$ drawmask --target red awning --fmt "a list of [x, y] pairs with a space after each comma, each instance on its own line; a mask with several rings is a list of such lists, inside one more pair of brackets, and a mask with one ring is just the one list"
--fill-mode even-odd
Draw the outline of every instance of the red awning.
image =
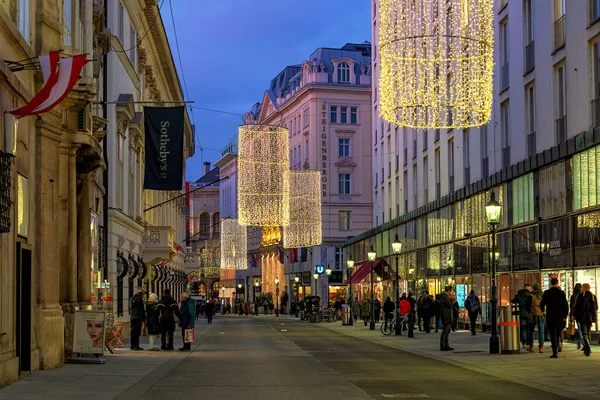
[[371, 273], [371, 263], [369, 262], [363, 262], [357, 270], [352, 274], [351, 279], [351, 283], [356, 284], [360, 282]]
[[[370, 262], [362, 262], [352, 275], [351, 279], [351, 283], [354, 284], [360, 283], [363, 279], [367, 278], [371, 272], [372, 267]], [[387, 270], [386, 272], [383, 267], [388, 265], [384, 258], [380, 258], [375, 261], [373, 266], [374, 280], [376, 276], [381, 276], [383, 280], [390, 279], [390, 274]], [[348, 282], [345, 283], [348, 284]]]

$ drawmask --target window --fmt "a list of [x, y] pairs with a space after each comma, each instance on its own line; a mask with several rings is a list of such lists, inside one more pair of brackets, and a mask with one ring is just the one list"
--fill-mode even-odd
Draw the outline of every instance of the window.
[[309, 127], [310, 123], [310, 107], [308, 107], [304, 109], [303, 114], [303, 128], [305, 128]]
[[221, 213], [217, 212], [213, 214], [212, 225], [213, 233], [213, 237], [215, 238], [220, 236], [220, 214]]
[[357, 124], [357, 107], [350, 107], [350, 123], [353, 124]]
[[408, 136], [407, 129], [403, 129], [403, 147], [404, 145], [403, 154], [404, 158], [403, 161], [405, 167], [407, 165], [408, 157], [408, 152], [407, 148], [408, 144]]
[[405, 169], [403, 176], [403, 190], [404, 208], [404, 213], [408, 212], [408, 173]]
[[337, 106], [331, 106], [330, 109], [330, 123], [337, 123]]
[[480, 151], [482, 159], [482, 177], [486, 178], [489, 174], [489, 169], [488, 146], [488, 125], [484, 125], [480, 127]]
[[590, 22], [592, 23], [600, 19], [600, 0], [590, 0]]
[[453, 138], [448, 141], [448, 165], [449, 187], [449, 192], [453, 192], [454, 190], [454, 140]]
[[347, 107], [343, 106], [341, 107], [340, 108], [340, 123], [345, 124], [347, 123]]
[[423, 151], [427, 150], [428, 148], [428, 129], [425, 129], [423, 132]]
[[129, 174], [128, 193], [129, 213], [130, 217], [135, 218], [135, 190], [136, 186], [135, 179], [135, 174], [137, 153], [136, 153], [135, 149], [130, 147], [129, 164]]
[[440, 149], [436, 147], [435, 152], [435, 157], [434, 161], [435, 165], [434, 164], [435, 171], [436, 199], [437, 199], [441, 197], [441, 166]]
[[438, 129], [435, 129], [434, 132], [434, 141], [436, 142], [440, 140], [440, 131], [442, 130]]
[[339, 181], [338, 179], [339, 185], [339, 194], [350, 194], [350, 174], [339, 174]]
[[64, 0], [63, 5], [64, 30], [64, 36], [63, 40], [65, 46], [72, 46], [72, 7], [71, 0]]
[[417, 208], [418, 206], [418, 178], [417, 163], [413, 164], [413, 188], [412, 186], [413, 194], [413, 209]]
[[566, 44], [565, 25], [566, 0], [554, 0], [554, 13], [555, 17], [554, 28], [554, 40], [555, 50], [561, 47]]
[[30, 0], [19, 0], [19, 16], [18, 25], [19, 31], [22, 35], [25, 40], [29, 43], [31, 38], [30, 37]]
[[[120, 0], [119, 2], [118, 0], [118, 20], [117, 18], [118, 28], [117, 26], [118, 37], [123, 45], [124, 43], [124, 10], [123, 5]], [[69, 1], [71, 0], [67, 0], [65, 1]]]
[[528, 157], [533, 157], [536, 153], [536, 126], [535, 103], [536, 105], [535, 96], [535, 87], [533, 83], [529, 86], [525, 88], [525, 99], [526, 127], [527, 147]]
[[338, 82], [339, 83], [350, 83], [350, 69], [349, 64], [345, 62], [342, 62], [338, 64], [337, 72]]
[[540, 213], [540, 217], [545, 218], [566, 213], [566, 169], [564, 161], [540, 170], [539, 175], [539, 191]]
[[423, 160], [423, 186], [424, 202], [425, 204], [429, 202], [428, 192], [429, 186], [429, 173], [428, 158], [426, 155]]
[[521, 223], [530, 221], [534, 219], [534, 191], [533, 182], [534, 184], [533, 172], [513, 180], [512, 183], [513, 202], [512, 206], [513, 212], [513, 226]]
[[417, 131], [415, 130], [413, 130], [413, 158], [417, 157]]
[[341, 247], [335, 247], [335, 262], [334, 266], [336, 270], [342, 269], [343, 265], [343, 252]]
[[308, 162], [309, 156], [309, 142], [310, 141], [306, 140], [305, 145], [305, 158]]
[[525, 73], [531, 72], [535, 67], [534, 35], [533, 18], [533, 13], [532, 0], [524, 0], [524, 23], [525, 67]]
[[201, 237], [208, 237], [210, 232], [209, 233], [210, 225], [210, 217], [208, 213], [204, 212], [200, 214], [199, 221], [199, 230], [198, 235]]
[[136, 63], [136, 59], [137, 39], [136, 33], [132, 26], [130, 26], [130, 44], [129, 55], [130, 59], [135, 69]]
[[464, 186], [469, 185], [471, 180], [470, 179], [470, 129], [463, 129], [463, 152], [464, 182]]
[[508, 89], [509, 85], [509, 60], [508, 43], [509, 39], [508, 34], [508, 23], [506, 19], [500, 23], [500, 51], [501, 73], [501, 91]]
[[116, 208], [123, 211], [124, 193], [124, 181], [125, 177], [124, 158], [125, 138], [122, 134], [118, 134], [118, 151], [117, 174], [116, 181], [117, 179], [116, 198]]
[[342, 230], [350, 230], [351, 228], [351, 212], [349, 211], [339, 211], [339, 229]]
[[600, 202], [600, 184], [598, 184], [598, 175], [597, 173], [600, 169], [600, 146], [595, 147], [574, 155], [573, 158], [573, 196], [574, 198], [573, 209], [577, 210], [598, 205]]
[[501, 134], [502, 148], [506, 148], [510, 146], [510, 133], [509, 106], [509, 102], [504, 102], [501, 106]]
[[338, 141], [338, 153], [339, 157], [349, 157], [350, 155], [350, 139], [348, 138], [339, 138]]
[[565, 67], [566, 66], [562, 65], [556, 68], [556, 111], [557, 115], [556, 126], [556, 131], [557, 145], [566, 141], [566, 131], [567, 115], [566, 90]]

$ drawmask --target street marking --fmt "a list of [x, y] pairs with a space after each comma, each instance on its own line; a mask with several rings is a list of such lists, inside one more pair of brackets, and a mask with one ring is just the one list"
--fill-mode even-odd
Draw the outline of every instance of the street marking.
[[431, 397], [425, 394], [383, 394], [381, 395], [385, 398], [429, 398]]
[[285, 329], [281, 329], [281, 332], [286, 332], [289, 330]]
[[226, 333], [224, 332], [220, 332], [218, 333], [224, 335]]
[[285, 323], [281, 323], [281, 326], [285, 326], [286, 324]]

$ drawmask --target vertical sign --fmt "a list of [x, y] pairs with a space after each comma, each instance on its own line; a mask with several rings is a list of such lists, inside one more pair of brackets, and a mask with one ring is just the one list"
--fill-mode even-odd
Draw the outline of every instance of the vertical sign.
[[321, 126], [322, 124], [320, 143], [321, 141], [321, 185], [322, 197], [327, 197], [328, 193], [327, 186], [327, 172], [328, 168], [327, 149], [328, 144], [327, 131], [327, 105], [323, 102], [321, 109]]

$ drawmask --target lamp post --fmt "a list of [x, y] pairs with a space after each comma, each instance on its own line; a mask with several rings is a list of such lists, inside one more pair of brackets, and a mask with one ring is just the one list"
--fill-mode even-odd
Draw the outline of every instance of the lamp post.
[[330, 279], [332, 272], [332, 270], [329, 265], [328, 265], [326, 270], [325, 270], [327, 278], [327, 304], [329, 308], [330, 306]]
[[276, 314], [275, 312], [277, 318], [279, 315], [279, 278], [277, 278], [275, 279], [276, 289]]
[[226, 308], [225, 293], [225, 287], [223, 287], [221, 288], [222, 292], [222, 313], [224, 316]]
[[375, 330], [374, 310], [373, 287], [373, 282], [374, 264], [376, 257], [376, 253], [373, 248], [373, 246], [371, 246], [369, 251], [367, 255], [368, 255], [368, 259], [371, 264], [371, 271], [370, 275], [371, 281], [371, 291], [370, 295], [371, 301], [371, 313], [370, 326], [370, 330]]
[[496, 230], [500, 222], [501, 205], [496, 201], [494, 191], [491, 192], [490, 201], [485, 205], [487, 220], [490, 226], [492, 237], [491, 277], [491, 321], [492, 329], [489, 346], [489, 350], [490, 354], [499, 354], [499, 339], [497, 331], [497, 298], [496, 275], [495, 239], [496, 235]]
[[395, 301], [396, 318], [395, 335], [401, 335], [401, 324], [397, 323], [400, 321], [399, 306], [400, 297], [399, 282], [399, 256], [401, 252], [402, 244], [399, 240], [396, 233], [395, 239], [392, 245], [393, 254], [395, 255], [396, 267], [396, 303]]
[[258, 289], [259, 285], [259, 281], [255, 281], [254, 285], [255, 285], [254, 293], [254, 297], [253, 301], [256, 302], [256, 293]]
[[315, 284], [315, 294], [313, 295], [317, 296], [317, 292], [318, 290], [317, 286], [319, 275], [318, 273], [314, 273], [313, 276]]
[[350, 310], [349, 325], [353, 325], [353, 321], [352, 306], [353, 302], [352, 283], [351, 279], [352, 277], [352, 271], [354, 267], [354, 260], [353, 260], [351, 255], [350, 255], [347, 261], [348, 276], [349, 288], [349, 299], [348, 303], [349, 303], [351, 309]]

